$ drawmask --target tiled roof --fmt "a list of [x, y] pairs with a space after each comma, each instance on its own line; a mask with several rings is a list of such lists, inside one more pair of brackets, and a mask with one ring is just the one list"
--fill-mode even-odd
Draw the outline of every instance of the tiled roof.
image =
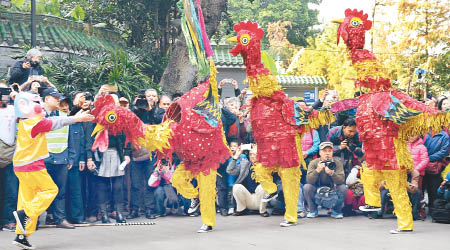
[[243, 62], [243, 60], [241, 56], [236, 56], [236, 57], [230, 54], [229, 52], [232, 48], [232, 46], [228, 45], [214, 45], [212, 46], [214, 54], [213, 58], [212, 58], [217, 67], [236, 68], [242, 68], [244, 67]]
[[[87, 54], [92, 52], [124, 46], [124, 42], [121, 38], [119, 34], [105, 29], [95, 28], [85, 24], [53, 16], [45, 15], [37, 15], [37, 25], [36, 29], [37, 33], [37, 46], [41, 48], [59, 52], [63, 52], [83, 54]], [[29, 44], [31, 39], [30, 24], [30, 13], [25, 13], [0, 11], [0, 46], [7, 47], [18, 47], [25, 43]]]
[[322, 76], [302, 76], [282, 75], [276, 75], [277, 79], [280, 84], [285, 87], [303, 85], [327, 85], [327, 83], [326, 79]]

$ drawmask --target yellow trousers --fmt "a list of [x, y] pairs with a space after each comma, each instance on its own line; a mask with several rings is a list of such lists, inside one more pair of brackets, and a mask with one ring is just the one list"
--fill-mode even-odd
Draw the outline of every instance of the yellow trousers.
[[[26, 214], [31, 219], [31, 223], [28, 223], [25, 229], [27, 232], [26, 236], [29, 236], [36, 231], [36, 229], [38, 218], [51, 204], [58, 192], [58, 188], [53, 181], [45, 168], [43, 170], [31, 172], [15, 172], [16, 175], [19, 181], [19, 186], [18, 197], [17, 210], [24, 210]], [[17, 226], [16, 228], [16, 234], [25, 234]]]
[[291, 168], [283, 168], [279, 166], [269, 167], [265, 167], [258, 163], [254, 165], [255, 177], [256, 182], [259, 182], [264, 190], [269, 194], [277, 192], [277, 187], [273, 180], [272, 173], [278, 172], [282, 182], [286, 210], [285, 213], [284, 218], [289, 221], [295, 223], [297, 222], [297, 206], [299, 191], [299, 187], [301, 176], [301, 172], [299, 167]]
[[414, 226], [413, 225], [412, 209], [407, 190], [407, 174], [406, 170], [371, 170], [365, 166], [361, 175], [361, 179], [363, 184], [366, 204], [373, 206], [380, 207], [381, 205], [381, 200], [379, 186], [382, 181], [386, 181], [386, 187], [389, 191], [391, 195], [394, 206], [394, 213], [397, 218], [398, 229], [403, 230], [413, 230]]
[[[209, 175], [205, 175], [202, 173], [196, 174], [192, 174], [190, 170], [186, 170], [184, 163], [181, 163], [177, 168], [174, 173], [172, 177], [172, 184], [182, 196], [188, 199], [193, 199], [198, 197], [200, 200], [200, 208], [202, 220], [202, 223], [209, 226], [215, 226], [215, 218], [216, 210], [215, 206], [216, 196], [216, 181], [217, 171], [211, 169]], [[194, 178], [197, 179], [198, 185], [196, 189], [191, 182]]]

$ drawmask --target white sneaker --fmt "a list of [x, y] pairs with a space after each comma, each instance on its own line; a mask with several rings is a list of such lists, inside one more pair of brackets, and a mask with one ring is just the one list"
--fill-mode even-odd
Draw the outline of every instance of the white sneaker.
[[361, 211], [368, 212], [377, 212], [381, 211], [381, 207], [377, 207], [368, 205], [363, 205], [365, 206], [359, 206], [359, 210]]
[[281, 228], [282, 227], [286, 227], [295, 226], [299, 223], [293, 222], [291, 222], [287, 220], [284, 220], [284, 221], [280, 223]]
[[229, 208], [228, 213], [230, 215], [234, 214], [234, 208]]
[[208, 226], [204, 224], [203, 224], [199, 230], [198, 229], [197, 233], [207, 233], [212, 231], [213, 230], [212, 226]]
[[199, 209], [200, 203], [200, 202], [199, 198], [193, 198], [195, 199], [191, 199], [191, 203], [189, 208], [188, 210], [188, 214], [191, 214], [195, 212]]
[[390, 234], [410, 234], [414, 231], [412, 230], [407, 230], [393, 229], [394, 230], [390, 230]]

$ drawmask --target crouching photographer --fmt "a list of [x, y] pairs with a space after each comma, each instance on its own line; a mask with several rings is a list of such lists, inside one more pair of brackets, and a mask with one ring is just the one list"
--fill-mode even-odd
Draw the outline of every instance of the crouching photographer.
[[437, 191], [438, 197], [441, 197], [448, 202], [450, 202], [450, 173], [448, 173], [443, 181]]
[[343, 165], [339, 160], [333, 159], [333, 143], [329, 142], [322, 142], [319, 146], [319, 152], [320, 158], [311, 161], [308, 167], [307, 174], [307, 182], [304, 186], [304, 195], [307, 202], [309, 211], [307, 215], [308, 218], [313, 218], [318, 216], [318, 205], [328, 209], [331, 209], [331, 217], [339, 219], [343, 218], [342, 209], [347, 191], [347, 187], [345, 184], [345, 177]]

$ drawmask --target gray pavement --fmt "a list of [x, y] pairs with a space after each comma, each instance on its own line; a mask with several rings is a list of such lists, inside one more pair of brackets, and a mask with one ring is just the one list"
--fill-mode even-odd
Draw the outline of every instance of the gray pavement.
[[[388, 219], [370, 220], [365, 216], [349, 217], [339, 220], [328, 217], [322, 217], [311, 219], [300, 219], [298, 226], [286, 228], [278, 227], [283, 217], [275, 216], [265, 218], [255, 215], [237, 217], [233, 216], [225, 217], [217, 215], [217, 225], [211, 233], [199, 234], [195, 232], [201, 225], [201, 217], [166, 217], [153, 220], [157, 225], [145, 226], [127, 226], [78, 228], [73, 230], [61, 229], [41, 229], [31, 236], [29, 240], [40, 249], [51, 250], [123, 250], [238, 250], [242, 249], [275, 250], [288, 250], [292, 249], [311, 250], [343, 249], [348, 250], [377, 250], [381, 249], [408, 250], [450, 250], [450, 225], [433, 223], [429, 220], [415, 222], [415, 230], [412, 234], [404, 235], [390, 235], [388, 231], [396, 227], [396, 219]], [[14, 237], [14, 233], [2, 231], [0, 235], [0, 250], [19, 249], [10, 244]], [[150, 221], [143, 218], [129, 221], [129, 222]]]

